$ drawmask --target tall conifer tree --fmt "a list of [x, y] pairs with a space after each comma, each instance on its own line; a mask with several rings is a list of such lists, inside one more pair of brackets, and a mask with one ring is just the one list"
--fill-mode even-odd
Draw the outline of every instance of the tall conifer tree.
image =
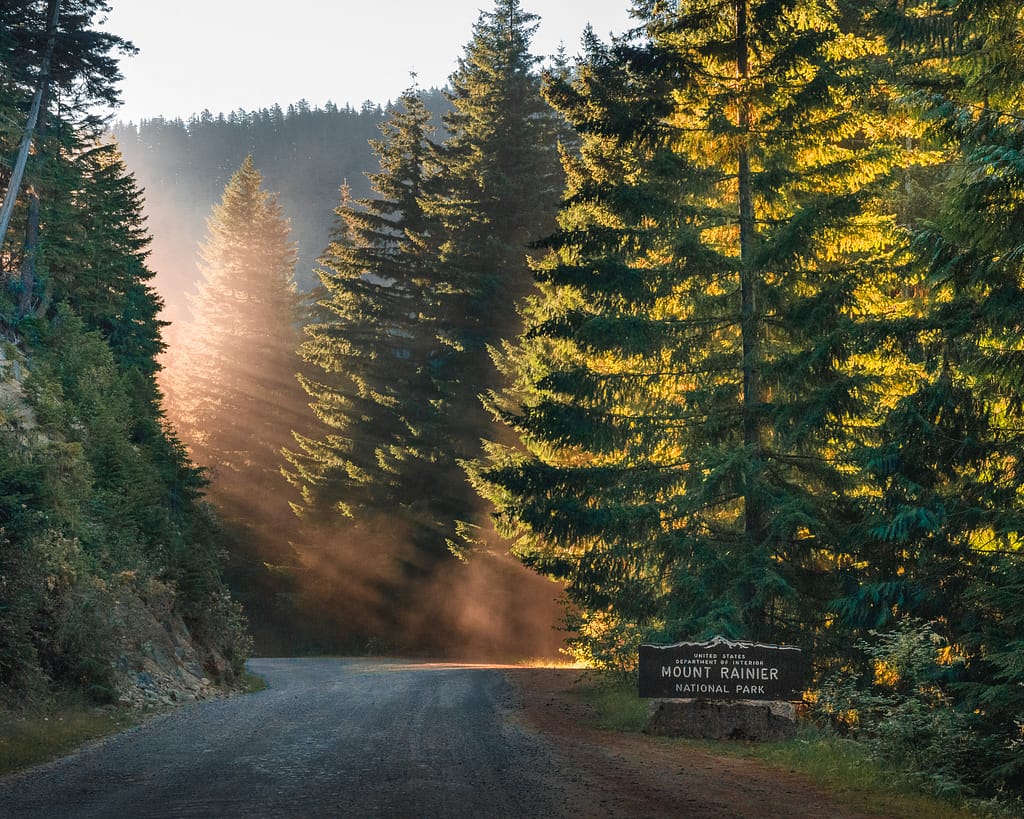
[[301, 349], [305, 369], [301, 378], [320, 428], [294, 437], [296, 445], [284, 452], [292, 467], [285, 473], [302, 495], [295, 507], [303, 522], [299, 560], [317, 561], [317, 545], [329, 540], [330, 552], [322, 558], [334, 567], [358, 566], [364, 599], [358, 603], [334, 584], [308, 583], [304, 604], [329, 607], [346, 624], [337, 634], [311, 634], [325, 649], [404, 639], [395, 622], [417, 611], [417, 587], [445, 556], [438, 483], [453, 478], [437, 473], [437, 453], [448, 449], [438, 436], [440, 406], [434, 377], [438, 358], [436, 260], [424, 250], [418, 237], [431, 232], [421, 204], [432, 116], [415, 90], [410, 89], [391, 107], [372, 148], [379, 161], [379, 171], [368, 175], [373, 195], [356, 201], [345, 184], [331, 241], [320, 258], [318, 298]]
[[[443, 350], [435, 369], [443, 410], [443, 450], [437, 454], [443, 474], [453, 475], [459, 461], [480, 455], [479, 440], [491, 435], [492, 426], [477, 397], [499, 383], [487, 349], [518, 332], [521, 325], [515, 306], [534, 287], [527, 262], [530, 246], [554, 229], [554, 217], [564, 180], [558, 157], [558, 137], [565, 132], [564, 122], [543, 99], [537, 58], [530, 53], [530, 43], [537, 26], [537, 16], [525, 11], [518, 0], [498, 0], [491, 11], [481, 13], [450, 84], [451, 112], [443, 119], [449, 138], [434, 152], [426, 210], [439, 229], [421, 238], [442, 269], [443, 286], [438, 292], [438, 328]], [[456, 523], [476, 521], [478, 501], [466, 481], [445, 478], [443, 522], [452, 548], [467, 546], [463, 536], [456, 536]]]
[[[116, 35], [95, 28], [97, 18], [110, 8], [104, 0], [61, 0], [58, 13], [56, 0], [29, 2], [19, 0], [0, 11], [5, 28], [0, 43], [3, 52], [5, 92], [25, 100], [19, 120], [26, 116], [32, 99], [38, 93], [38, 111], [33, 132], [33, 149], [19, 200], [19, 218], [14, 222], [20, 234], [13, 256], [18, 259], [17, 304], [16, 319], [46, 309], [45, 247], [41, 247], [41, 224], [49, 218], [43, 214], [46, 208], [60, 208], [62, 189], [60, 153], [77, 151], [83, 143], [96, 138], [105, 120], [90, 109], [98, 103], [111, 107], [119, 103], [117, 53], [135, 53], [134, 45]], [[42, 70], [48, 54], [49, 68], [44, 77]]]
[[183, 341], [170, 351], [163, 385], [167, 393], [168, 413], [195, 463], [209, 471], [209, 494], [234, 535], [230, 550], [229, 578], [256, 620], [269, 614], [273, 592], [263, 565], [290, 561], [294, 518], [288, 505], [281, 450], [291, 439], [291, 429], [302, 429], [306, 412], [305, 396], [294, 376], [301, 366], [297, 355], [299, 300], [293, 280], [296, 250], [290, 239], [290, 227], [275, 194], [267, 192], [250, 156], [246, 158], [224, 189], [223, 197], [209, 215], [207, 240], [201, 247], [203, 278], [192, 301], [193, 321], [179, 336]]
[[289, 237], [290, 228], [275, 195], [263, 190], [262, 176], [248, 156], [225, 188], [223, 196], [208, 220], [208, 236], [201, 248], [203, 278], [192, 301], [193, 318], [186, 340], [171, 362], [168, 382], [170, 406], [182, 437], [193, 452], [197, 462], [216, 472], [243, 472], [246, 464], [257, 462], [263, 471], [276, 473], [277, 454], [294, 424], [290, 414], [295, 408], [294, 374], [296, 370], [295, 340], [298, 299], [294, 283], [295, 248]]
[[591, 36], [574, 82], [552, 82], [547, 95], [583, 137], [581, 158], [567, 161], [570, 184], [551, 258], [538, 267], [543, 296], [532, 303], [524, 337], [505, 351], [503, 365], [516, 380], [512, 389], [494, 396], [493, 408], [518, 433], [527, 452], [496, 445], [475, 479], [526, 562], [566, 582], [569, 598], [579, 609], [580, 650], [601, 662], [631, 662], [631, 646], [642, 637], [693, 638], [719, 633], [741, 638], [806, 641], [820, 630], [846, 554], [850, 460], [873, 380], [857, 358], [863, 333], [857, 329], [893, 224], [881, 202], [894, 152], [885, 121], [866, 108], [863, 64], [880, 44], [857, 37], [831, 9], [811, 1], [697, 0], [635, 4], [640, 32], [606, 47]]
[[156, 401], [155, 378], [158, 367], [157, 359], [164, 348], [160, 330], [166, 325], [158, 316], [164, 304], [151, 285], [154, 274], [147, 266], [150, 238], [145, 228], [142, 193], [132, 174], [128, 173], [116, 143], [105, 143], [82, 153], [74, 162], [81, 180], [67, 199], [69, 206], [61, 223], [56, 224], [59, 243], [54, 242], [49, 251], [50, 302], [68, 302], [83, 319], [88, 329], [100, 331], [111, 347], [120, 365], [127, 371], [135, 371], [149, 383], [152, 401]]
[[370, 518], [382, 513], [399, 518], [417, 529], [432, 529], [429, 516], [420, 512], [431, 495], [428, 465], [439, 442], [431, 434], [436, 425], [436, 398], [433, 375], [437, 350], [435, 315], [437, 285], [434, 259], [423, 253], [417, 238], [427, 232], [427, 220], [421, 205], [431, 115], [413, 90], [404, 93], [381, 128], [382, 138], [371, 143], [380, 163], [379, 172], [369, 175], [374, 196], [353, 202], [345, 186], [333, 239], [321, 258], [322, 297], [317, 316], [307, 325], [302, 354], [312, 373], [302, 382], [327, 433], [319, 439], [298, 435], [299, 451], [287, 453], [295, 469], [290, 476], [304, 497], [299, 514], [326, 524], [334, 516]]
[[308, 507], [334, 506], [347, 514], [372, 517], [377, 511], [401, 509], [416, 547], [437, 561], [457, 539], [458, 523], [473, 520], [478, 503], [459, 462], [479, 452], [479, 441], [490, 424], [476, 397], [497, 382], [486, 348], [519, 327], [514, 303], [533, 286], [526, 261], [530, 243], [551, 229], [561, 178], [556, 142], [558, 118], [541, 97], [537, 60], [528, 50], [537, 17], [524, 12], [516, 0], [505, 0], [481, 15], [451, 83], [451, 111], [443, 118], [448, 137], [441, 146], [428, 142], [427, 115], [422, 102], [407, 94], [375, 147], [382, 171], [371, 177], [377, 198], [341, 204], [337, 237], [323, 257], [328, 319], [310, 326], [305, 358], [340, 379], [335, 385], [308, 383], [319, 417], [338, 432], [320, 440], [298, 439], [306, 455], [292, 460]]
[[969, 717], [978, 734], [960, 761], [963, 777], [999, 789], [1021, 786], [1024, 768], [1019, 752], [1020, 726], [1024, 721], [1024, 671], [1019, 634], [1012, 633], [1024, 610], [1022, 533], [1024, 529], [1024, 437], [1019, 420], [1024, 401], [1024, 339], [1020, 318], [1024, 305], [1024, 244], [1021, 240], [1024, 172], [1024, 87], [1019, 4], [997, 0], [947, 3], [913, 2], [885, 10], [876, 18], [890, 41], [911, 112], [929, 127], [924, 138], [943, 158], [935, 173], [934, 207], [911, 218], [913, 263], [908, 269], [920, 294], [916, 314], [902, 325], [900, 339], [912, 364], [906, 396], [893, 404], [867, 466], [877, 488], [869, 509], [873, 528], [861, 556], [858, 588], [840, 602], [841, 626], [880, 629], [907, 618], [926, 620], [953, 649], [943, 664], [935, 664], [935, 682]]

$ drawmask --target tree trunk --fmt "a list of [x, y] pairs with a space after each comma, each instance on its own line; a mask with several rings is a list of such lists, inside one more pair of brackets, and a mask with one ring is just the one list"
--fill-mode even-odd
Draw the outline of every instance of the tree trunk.
[[[21, 274], [22, 290], [19, 301], [19, 317], [23, 317], [32, 312], [36, 285], [40, 219], [40, 202], [38, 193], [34, 186], [28, 186], [28, 209]], [[49, 21], [45, 51], [41, 66], [40, 87], [40, 104], [35, 129], [39, 147], [46, 138], [50, 89], [50, 66], [57, 37], [60, 9], [60, 0], [50, 0], [48, 11]], [[41, 150], [37, 147], [37, 171], [40, 160]]]
[[[740, 254], [740, 322], [742, 346], [742, 410], [744, 446], [750, 453], [750, 462], [744, 484], [744, 533], [747, 546], [757, 548], [765, 540], [766, 520], [758, 486], [762, 468], [763, 426], [761, 411], [762, 399], [760, 377], [761, 339], [761, 323], [758, 311], [758, 279], [754, 264], [756, 230], [750, 152], [750, 104], [744, 97], [749, 76], [748, 0], [736, 0], [736, 56], [738, 95], [738, 123], [741, 133], [738, 151], [738, 195]], [[746, 625], [751, 629], [750, 638], [756, 639], [762, 636], [755, 631], [763, 627], [763, 614], [747, 610]], [[748, 604], [757, 592], [752, 582], [743, 587], [744, 604]]]

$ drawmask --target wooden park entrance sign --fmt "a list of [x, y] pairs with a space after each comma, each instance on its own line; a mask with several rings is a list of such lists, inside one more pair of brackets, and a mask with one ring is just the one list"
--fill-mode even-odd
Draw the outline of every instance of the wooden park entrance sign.
[[682, 642], [670, 645], [641, 645], [639, 649], [639, 697], [644, 698], [793, 701], [801, 699], [805, 675], [805, 664], [802, 652], [798, 647], [729, 640], [719, 635], [708, 642]]

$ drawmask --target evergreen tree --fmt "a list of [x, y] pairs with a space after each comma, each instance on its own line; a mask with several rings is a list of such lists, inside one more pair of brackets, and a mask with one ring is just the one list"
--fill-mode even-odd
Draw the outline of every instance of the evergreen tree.
[[297, 345], [299, 302], [293, 281], [295, 249], [289, 238], [289, 224], [275, 195], [262, 189], [262, 175], [247, 157], [225, 188], [222, 198], [209, 217], [207, 239], [201, 248], [203, 279], [192, 301], [193, 319], [179, 345], [170, 351], [165, 380], [169, 416], [195, 463], [209, 470], [210, 493], [233, 537], [229, 549], [229, 579], [255, 620], [269, 614], [273, 584], [265, 577], [264, 563], [290, 562], [293, 519], [283, 489], [281, 449], [290, 439], [290, 429], [302, 429], [306, 401], [294, 376], [299, 368]]
[[[0, 102], [5, 148], [20, 140], [27, 100], [38, 86], [42, 42], [53, 40], [51, 71], [46, 81], [27, 188], [20, 191], [12, 230], [3, 249], [4, 288], [0, 300], [5, 341], [0, 356], [4, 398], [0, 423], [0, 700], [14, 699], [56, 688], [69, 688], [102, 702], [116, 698], [123, 680], [117, 662], [145, 639], [123, 613], [131, 605], [160, 607], [159, 617], [184, 616], [209, 676], [223, 678], [240, 672], [247, 644], [238, 610], [220, 580], [222, 542], [215, 522], [202, 498], [203, 478], [164, 426], [155, 376], [161, 344], [160, 300], [151, 288], [140, 192], [112, 145], [96, 145], [91, 102], [116, 102], [117, 65], [110, 52], [128, 47], [119, 37], [89, 29], [105, 3], [64, 1], [57, 34], [47, 30], [56, 4], [52, 1], [7, 3], [0, 10]], [[63, 103], [49, 111], [46, 95]]]
[[292, 478], [304, 494], [303, 517], [325, 523], [324, 510], [351, 516], [350, 541], [373, 543], [373, 528], [386, 516], [391, 534], [378, 560], [398, 559], [403, 570], [382, 594], [390, 607], [400, 598], [408, 609], [418, 605], [412, 582], [420, 582], [452, 557], [449, 551], [460, 538], [460, 523], [474, 519], [478, 503], [460, 461], [478, 452], [480, 438], [489, 424], [477, 397], [496, 377], [485, 348], [519, 326], [513, 303], [532, 287], [526, 260], [530, 242], [551, 228], [560, 179], [556, 148], [556, 114], [542, 101], [535, 58], [528, 51], [536, 17], [522, 12], [518, 2], [498, 2], [494, 12], [482, 14], [452, 82], [451, 112], [442, 119], [448, 138], [440, 145], [429, 142], [428, 114], [422, 100], [408, 92], [384, 127], [384, 139], [373, 143], [381, 168], [370, 177], [375, 197], [341, 203], [334, 239], [322, 258], [323, 314], [309, 326], [305, 359], [323, 372], [305, 381], [326, 432], [318, 438], [297, 436], [301, 451], [289, 455], [294, 467]]
[[[21, 213], [17, 223], [21, 233], [20, 247], [10, 253], [18, 259], [19, 276], [8, 285], [16, 294], [17, 306], [15, 320], [47, 306], [39, 291], [45, 290], [45, 248], [40, 247], [40, 228], [44, 206], [60, 206], [60, 162], [56, 159], [62, 151], [74, 151], [85, 141], [94, 140], [105, 119], [91, 112], [96, 103], [114, 107], [119, 101], [117, 82], [120, 78], [116, 53], [134, 53], [134, 46], [120, 37], [94, 28], [97, 17], [110, 8], [104, 0], [61, 0], [58, 13], [56, 0], [30, 3], [18, 2], [2, 13], [13, 18], [3, 37], [5, 75], [11, 93], [25, 100], [24, 111], [29, 111], [29, 100], [39, 92], [39, 108], [33, 135], [34, 150], [25, 176], [24, 195], [19, 198]], [[55, 99], [62, 100], [56, 114], [50, 109]], [[43, 75], [42, 70], [47, 54], [49, 70]]]
[[381, 170], [369, 176], [374, 196], [352, 202], [347, 185], [336, 212], [337, 224], [332, 242], [321, 257], [320, 275], [323, 293], [318, 318], [307, 325], [303, 356], [316, 373], [303, 381], [318, 418], [329, 432], [321, 440], [298, 436], [301, 453], [288, 453], [295, 470], [291, 477], [303, 494], [302, 515], [329, 522], [334, 514], [371, 517], [387, 513], [417, 528], [431, 528], [430, 520], [421, 510], [431, 493], [428, 468], [436, 441], [429, 432], [436, 426], [433, 372], [437, 351], [436, 328], [431, 320], [437, 288], [432, 260], [423, 254], [415, 238], [427, 230], [421, 202], [431, 116], [415, 91], [405, 92], [381, 128], [383, 139], [372, 142]]
[[276, 473], [276, 454], [293, 424], [288, 411], [294, 408], [292, 384], [296, 369], [294, 345], [298, 300], [293, 282], [295, 250], [289, 239], [289, 226], [275, 195], [262, 190], [262, 177], [250, 158], [246, 158], [225, 188], [221, 201], [210, 214], [207, 239], [201, 249], [203, 279], [192, 301], [192, 322], [186, 343], [175, 352], [168, 366], [168, 398], [172, 417], [196, 461], [227, 478], [230, 472], [244, 471], [247, 464], [258, 463], [262, 471]]
[[637, 3], [634, 11], [643, 29], [606, 47], [590, 34], [573, 82], [552, 81], [547, 96], [582, 136], [581, 157], [566, 161], [569, 187], [551, 257], [537, 268], [543, 294], [529, 306], [525, 334], [504, 351], [502, 365], [515, 380], [511, 389], [491, 397], [495, 412], [517, 431], [525, 451], [495, 444], [474, 477], [481, 492], [497, 505], [499, 522], [527, 563], [566, 582], [569, 600], [578, 609], [579, 651], [597, 662], [629, 664], [638, 639], [725, 636], [807, 643], [823, 639], [828, 600], [838, 593], [849, 551], [851, 457], [867, 418], [874, 376], [860, 354], [867, 343], [862, 324], [893, 237], [885, 199], [894, 152], [887, 121], [867, 107], [868, 65], [880, 46], [850, 30], [842, 16], [818, 3], [696, 0], [682, 3]]
[[436, 318], [442, 350], [433, 367], [444, 418], [436, 448], [435, 515], [452, 549], [466, 548], [468, 530], [456, 535], [459, 522], [475, 522], [477, 501], [471, 488], [458, 476], [459, 462], [480, 455], [480, 440], [491, 435], [492, 426], [477, 397], [499, 383], [487, 349], [517, 332], [521, 325], [515, 306], [534, 286], [527, 262], [531, 244], [551, 232], [563, 181], [558, 156], [558, 137], [565, 129], [561, 119], [542, 98], [536, 57], [528, 51], [538, 17], [523, 10], [518, 0], [498, 0], [491, 12], [482, 12], [450, 83], [451, 110], [443, 119], [448, 138], [434, 153], [425, 209], [439, 229], [419, 237], [442, 271], [443, 285], [437, 292]]
[[416, 587], [445, 553], [437, 548], [436, 467], [438, 412], [435, 372], [438, 350], [434, 309], [437, 287], [435, 262], [415, 238], [428, 230], [421, 202], [432, 116], [417, 93], [409, 89], [401, 97], [381, 126], [382, 138], [371, 142], [380, 170], [369, 175], [373, 196], [354, 201], [344, 185], [331, 242], [320, 258], [320, 284], [302, 348], [305, 369], [301, 379], [321, 428], [313, 434], [296, 434], [296, 449], [284, 452], [293, 467], [286, 474], [303, 496], [295, 508], [304, 523], [298, 555], [303, 565], [315, 560], [316, 545], [329, 538], [331, 566], [357, 565], [368, 594], [360, 605], [335, 586], [306, 578], [300, 608], [328, 608], [346, 623], [342, 633], [305, 632], [323, 651], [364, 647], [369, 641], [400, 641], [398, 619], [416, 610]]
[[125, 167], [116, 144], [106, 143], [86, 150], [74, 159], [76, 184], [65, 200], [67, 207], [52, 222], [57, 238], [48, 244], [49, 290], [47, 302], [70, 304], [89, 330], [98, 330], [107, 341], [124, 371], [136, 370], [150, 385], [151, 400], [156, 401], [155, 382], [157, 359], [164, 348], [160, 330], [167, 325], [158, 318], [163, 302], [150, 283], [155, 273], [146, 266], [151, 238], [144, 227], [142, 191]]
[[955, 649], [940, 669], [937, 683], [969, 715], [977, 733], [961, 775], [994, 790], [1022, 787], [1024, 772], [1019, 753], [1019, 728], [1024, 716], [1019, 639], [1013, 628], [1024, 608], [1021, 592], [1024, 459], [1024, 440], [1018, 418], [1024, 402], [1024, 338], [1019, 325], [1024, 296], [1021, 233], [1024, 134], [1019, 11], [1018, 4], [986, 0], [980, 3], [907, 3], [875, 18], [891, 43], [910, 111], [930, 127], [924, 138], [943, 160], [936, 168], [935, 206], [911, 219], [913, 260], [908, 270], [921, 293], [917, 311], [900, 326], [899, 339], [910, 362], [907, 394], [892, 406], [867, 466], [876, 488], [868, 509], [873, 526], [860, 558], [857, 589], [840, 602], [841, 625], [879, 629], [909, 618], [925, 619]]
[[401, 509], [408, 536], [429, 562], [445, 558], [460, 521], [472, 520], [477, 503], [459, 461], [475, 453], [488, 422], [476, 396], [496, 382], [486, 348], [519, 325], [513, 303], [532, 287], [526, 259], [530, 243], [550, 227], [561, 177], [556, 156], [556, 116], [540, 97], [540, 82], [529, 47], [536, 17], [522, 11], [518, 2], [499, 2], [492, 13], [482, 13], [452, 81], [451, 112], [442, 119], [449, 138], [441, 145], [427, 145], [429, 117], [423, 103], [407, 93], [385, 128], [385, 140], [374, 143], [382, 171], [370, 177], [377, 197], [341, 205], [335, 239], [323, 257], [327, 321], [312, 324], [305, 358], [339, 379], [335, 385], [308, 383], [319, 417], [336, 431], [320, 440], [299, 439], [306, 457], [293, 460], [309, 507], [336, 507], [345, 513], [373, 517], [378, 511]]

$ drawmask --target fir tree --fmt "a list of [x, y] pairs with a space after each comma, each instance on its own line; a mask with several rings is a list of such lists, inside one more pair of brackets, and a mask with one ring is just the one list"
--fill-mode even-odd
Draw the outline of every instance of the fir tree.
[[908, 225], [913, 237], [911, 273], [921, 294], [917, 312], [900, 327], [899, 340], [909, 361], [906, 394], [888, 412], [879, 445], [870, 451], [868, 469], [876, 489], [868, 509], [873, 528], [861, 554], [856, 590], [840, 600], [841, 626], [879, 629], [905, 619], [927, 620], [954, 649], [939, 669], [938, 684], [969, 715], [977, 733], [964, 778], [996, 790], [1019, 787], [1024, 775], [1019, 754], [1019, 727], [1024, 715], [1019, 640], [1012, 632], [1024, 607], [1020, 586], [1024, 516], [1020, 492], [1024, 477], [1024, 440], [1018, 419], [1024, 403], [1024, 340], [1019, 321], [1024, 299], [1021, 230], [1024, 137], [1019, 5], [989, 0], [979, 3], [908, 3], [876, 17], [895, 51], [908, 110], [929, 128], [923, 137], [940, 156], [931, 211], [915, 213]]
[[297, 297], [293, 282], [295, 250], [289, 239], [289, 225], [275, 196], [262, 189], [262, 175], [247, 157], [225, 188], [222, 198], [209, 217], [207, 239], [201, 248], [203, 279], [192, 302], [193, 319], [186, 343], [173, 355], [168, 385], [170, 405], [181, 435], [198, 462], [216, 471], [236, 471], [255, 459], [267, 471], [275, 472], [266, 453], [277, 453], [291, 424], [287, 415], [295, 369], [294, 345]]
[[[120, 37], [94, 28], [96, 18], [109, 8], [105, 0], [61, 0], [58, 15], [56, 0], [32, 3], [18, 2], [3, 10], [4, 17], [13, 17], [1, 44], [5, 47], [4, 62], [12, 93], [28, 98], [39, 92], [39, 108], [33, 135], [34, 149], [19, 202], [22, 210], [20, 249], [15, 252], [20, 268], [18, 279], [10, 285], [17, 293], [16, 319], [46, 308], [39, 279], [45, 279], [44, 249], [39, 246], [43, 207], [59, 205], [60, 185], [58, 180], [61, 163], [55, 159], [63, 151], [72, 151], [96, 137], [105, 119], [91, 112], [96, 103], [114, 107], [119, 102], [117, 53], [134, 53], [134, 46]], [[63, 102], [57, 112], [50, 112], [56, 98]], [[40, 74], [48, 55], [49, 71]]]
[[195, 463], [208, 470], [211, 495], [231, 533], [229, 579], [256, 619], [272, 610], [273, 586], [265, 576], [264, 563], [289, 562], [294, 533], [280, 469], [283, 463], [280, 453], [294, 429], [302, 429], [306, 410], [303, 392], [296, 381], [299, 303], [293, 280], [296, 251], [289, 238], [289, 224], [275, 195], [263, 190], [261, 174], [247, 157], [225, 188], [221, 201], [213, 210], [208, 221], [208, 238], [201, 248], [203, 279], [192, 301], [193, 319], [180, 344], [170, 350], [163, 386], [167, 391], [168, 414]]
[[288, 454], [296, 470], [290, 475], [303, 494], [302, 515], [326, 522], [339, 512], [345, 517], [396, 514], [408, 523], [429, 529], [432, 523], [419, 511], [431, 491], [423, 476], [437, 442], [429, 432], [436, 426], [433, 369], [438, 346], [433, 316], [437, 287], [432, 259], [423, 254], [415, 238], [428, 230], [421, 202], [431, 116], [415, 91], [406, 91], [381, 127], [383, 138], [372, 143], [381, 168], [369, 176], [374, 196], [352, 202], [347, 185], [342, 192], [333, 239], [321, 258], [322, 297], [317, 318], [307, 325], [303, 357], [314, 373], [303, 381], [317, 416], [328, 432], [322, 439], [297, 436], [301, 451]]
[[513, 388], [492, 398], [493, 409], [519, 434], [525, 453], [496, 444], [476, 475], [477, 486], [497, 505], [500, 524], [527, 563], [566, 582], [569, 599], [578, 609], [579, 651], [599, 662], [629, 663], [639, 638], [701, 638], [716, 633], [751, 639], [812, 641], [823, 638], [828, 599], [836, 593], [847, 554], [851, 460], [874, 378], [857, 357], [866, 341], [859, 324], [892, 240], [884, 200], [894, 153], [886, 121], [865, 106], [865, 65], [880, 46], [842, 27], [845, 21], [818, 3], [713, 1], [637, 4], [642, 30], [607, 47], [591, 36], [574, 82], [552, 81], [547, 96], [582, 136], [582, 156], [566, 161], [569, 187], [551, 257], [537, 268], [543, 295], [530, 306], [525, 335], [506, 350], [501, 364], [515, 380]]
[[437, 469], [446, 498], [439, 498], [438, 518], [447, 532], [448, 544], [458, 552], [472, 542], [455, 534], [460, 522], [475, 522], [477, 500], [466, 482], [453, 477], [460, 461], [479, 455], [479, 440], [490, 435], [491, 425], [477, 397], [500, 383], [487, 349], [519, 331], [520, 321], [515, 306], [534, 287], [527, 262], [531, 244], [551, 232], [563, 181], [557, 153], [558, 135], [565, 131], [561, 119], [541, 97], [537, 59], [528, 49], [539, 18], [523, 10], [518, 0], [498, 0], [491, 12], [482, 12], [450, 83], [451, 111], [443, 119], [448, 138], [434, 153], [425, 208], [439, 229], [420, 238], [441, 269], [443, 285], [437, 292], [436, 321], [443, 348], [434, 365], [443, 417]]
[[373, 517], [378, 511], [400, 509], [413, 543], [433, 560], [442, 559], [457, 538], [458, 523], [474, 518], [476, 503], [459, 461], [477, 452], [479, 439], [489, 424], [476, 396], [496, 382], [486, 348], [519, 325], [513, 303], [532, 287], [526, 260], [530, 244], [550, 227], [561, 177], [556, 156], [556, 116], [540, 97], [540, 82], [528, 44], [537, 18], [522, 11], [518, 2], [500, 2], [493, 12], [482, 14], [452, 81], [451, 112], [443, 118], [448, 137], [442, 145], [428, 144], [427, 113], [421, 101], [407, 93], [385, 128], [385, 140], [374, 143], [382, 171], [370, 177], [377, 197], [341, 204], [335, 239], [323, 257], [327, 320], [310, 326], [305, 358], [338, 378], [336, 385], [308, 382], [319, 417], [338, 432], [319, 440], [299, 439], [306, 457], [293, 460], [309, 507], [336, 508], [346, 514]]
[[134, 370], [152, 384], [154, 401], [157, 360], [164, 347], [160, 332], [165, 323], [158, 318], [163, 302], [150, 284], [155, 273], [146, 266], [151, 238], [144, 227], [142, 191], [125, 167], [117, 146], [107, 142], [84, 152], [74, 162], [81, 180], [67, 199], [69, 206], [57, 231], [61, 244], [52, 243], [48, 251], [50, 287], [48, 301], [68, 303], [83, 319], [88, 330], [98, 330], [110, 345], [120, 366], [126, 371]]
[[417, 92], [408, 89], [389, 110], [379, 139], [371, 142], [380, 170], [369, 175], [372, 196], [355, 201], [345, 184], [331, 241], [320, 258], [320, 286], [314, 293], [317, 303], [305, 328], [303, 383], [320, 427], [314, 434], [295, 434], [297, 447], [284, 453], [293, 467], [285, 473], [303, 497], [294, 507], [304, 523], [299, 550], [300, 563], [309, 563], [323, 539], [333, 544], [326, 559], [337, 565], [381, 566], [381, 582], [363, 578], [371, 593], [361, 606], [311, 577], [299, 605], [329, 608], [347, 622], [342, 634], [307, 633], [323, 648], [335, 650], [382, 640], [403, 639], [391, 622], [416, 610], [416, 587], [445, 557], [443, 533], [439, 536], [437, 451], [445, 449], [436, 434], [439, 423], [435, 370], [439, 350], [435, 311], [437, 287], [435, 261], [416, 238], [429, 231], [421, 203], [432, 116]]

